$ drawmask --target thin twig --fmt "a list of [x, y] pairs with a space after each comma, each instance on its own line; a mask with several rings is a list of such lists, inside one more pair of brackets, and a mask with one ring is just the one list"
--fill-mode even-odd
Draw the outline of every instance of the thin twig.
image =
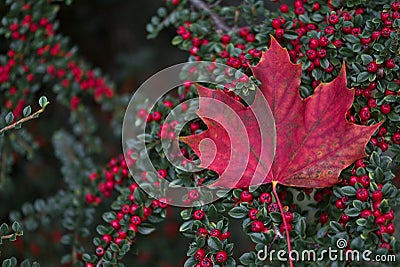
[[3, 240], [10, 239], [15, 235], [18, 236], [21, 236], [21, 234], [15, 233], [13, 234], [11, 234], [3, 236], [0, 237], [2, 241]]
[[208, 6], [201, 0], [189, 0], [191, 4], [195, 7], [200, 10], [203, 10], [209, 13], [210, 17], [214, 23], [217, 29], [221, 30], [225, 32], [229, 32], [231, 30], [225, 23], [216, 13], [211, 10], [209, 6]]
[[280, 231], [277, 226], [273, 225], [275, 234], [273, 238], [273, 239], [268, 246], [267, 251], [268, 252], [270, 252], [272, 248], [273, 245], [278, 238], [283, 238], [283, 236], [281, 232]]
[[96, 265], [96, 267], [102, 267], [102, 263], [103, 259], [100, 259]]
[[212, 8], [219, 5], [222, 1], [223, 0], [218, 0], [214, 3], [209, 5], [210, 8]]
[[50, 102], [45, 102], [47, 103], [43, 105], [43, 107], [34, 113], [17, 121], [10, 125], [3, 127], [5, 128], [0, 129], [0, 134], [1, 134], [7, 131], [15, 128], [19, 125], [23, 123], [36, 118], [44, 111], [46, 107], [49, 103]]

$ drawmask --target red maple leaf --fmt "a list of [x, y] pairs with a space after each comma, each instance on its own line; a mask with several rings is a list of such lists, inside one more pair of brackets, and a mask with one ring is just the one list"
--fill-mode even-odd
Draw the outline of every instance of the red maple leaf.
[[[276, 190], [277, 184], [309, 188], [329, 187], [337, 183], [341, 171], [358, 159], [366, 156], [365, 147], [371, 136], [380, 125], [364, 126], [353, 124], [347, 121], [345, 115], [352, 105], [354, 98], [354, 91], [346, 88], [346, 74], [344, 64], [338, 76], [332, 82], [319, 85], [311, 96], [303, 100], [299, 93], [302, 65], [291, 63], [287, 50], [282, 48], [273, 37], [270, 48], [262, 56], [261, 60], [252, 70], [255, 77], [261, 82], [260, 89], [256, 94], [254, 103], [248, 107], [233, 99], [220, 90], [214, 90], [199, 86], [197, 88], [199, 95], [199, 109], [197, 113], [209, 128], [202, 133], [181, 138], [181, 140], [190, 146], [200, 158], [202, 166], [215, 171], [221, 176], [213, 185], [230, 188], [246, 187], [253, 185], [272, 183], [272, 189], [283, 217], [284, 211]], [[269, 110], [275, 119], [276, 139], [272, 138], [273, 132]], [[290, 233], [286, 230], [286, 236], [289, 255], [291, 255]], [[215, 99], [225, 103], [236, 116], [221, 105], [215, 105]], [[263, 98], [268, 102], [270, 109], [263, 107]], [[287, 230], [286, 219], [282, 220]], [[291, 258], [289, 266], [294, 266]], [[261, 114], [265, 114], [266, 118], [262, 119]], [[241, 124], [236, 118], [241, 117]], [[245, 159], [244, 165], [240, 158]]]
[[[255, 77], [261, 82], [260, 93], [256, 95], [254, 103], [247, 107], [220, 90], [215, 90], [197, 85], [199, 96], [199, 108], [197, 113], [209, 128], [200, 134], [182, 137], [181, 140], [190, 146], [200, 158], [202, 166], [215, 171], [221, 176], [213, 185], [228, 188], [241, 188], [253, 185], [272, 183], [290, 186], [313, 188], [329, 187], [337, 183], [341, 171], [358, 159], [366, 156], [365, 147], [371, 136], [380, 125], [364, 126], [351, 123], [346, 120], [345, 115], [352, 105], [354, 98], [354, 90], [347, 89], [345, 67], [343, 66], [338, 76], [331, 83], [321, 83], [310, 97], [302, 99], [299, 93], [301, 78], [301, 64], [291, 64], [287, 50], [281, 47], [272, 37], [270, 49], [264, 53], [259, 63], [252, 70]], [[274, 133], [268, 111], [263, 105], [263, 95], [268, 103], [275, 121], [276, 140], [271, 137]], [[226, 105], [214, 105], [210, 99], [219, 100]], [[236, 117], [241, 118], [242, 130]], [[266, 114], [267, 118], [259, 118], [260, 114]], [[246, 163], [245, 168], [240, 160], [244, 159]], [[202, 142], [210, 138], [214, 142]], [[227, 113], [226, 106], [233, 111]], [[274, 142], [276, 142], [276, 149], [274, 153]], [[230, 164], [233, 161], [241, 163]]]

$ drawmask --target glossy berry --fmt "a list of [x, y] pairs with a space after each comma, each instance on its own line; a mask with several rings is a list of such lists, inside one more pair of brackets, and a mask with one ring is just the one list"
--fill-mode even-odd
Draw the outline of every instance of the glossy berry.
[[375, 201], [381, 201], [383, 198], [383, 194], [381, 190], [377, 190], [373, 192], [372, 193], [372, 199]]
[[396, 132], [392, 137], [392, 141], [396, 144], [400, 144], [400, 133], [398, 132]]
[[251, 209], [248, 213], [248, 215], [251, 220], [255, 220], [257, 219], [256, 215], [258, 214], [258, 210], [256, 209]]
[[369, 119], [370, 117], [370, 111], [368, 107], [365, 107], [361, 109], [359, 115], [361, 120], [365, 121]]
[[209, 267], [213, 266], [213, 264], [211, 260], [212, 259], [206, 258], [205, 258], [201, 260], [200, 265], [202, 267]]
[[370, 62], [367, 66], [367, 71], [373, 73], [377, 72], [378, 68], [377, 64], [375, 63], [377, 62], [372, 61], [374, 62]]
[[251, 224], [251, 231], [254, 232], [260, 232], [264, 231], [265, 227], [263, 222], [259, 221], [253, 221]]
[[286, 223], [290, 223], [293, 219], [293, 213], [291, 212], [285, 212], [284, 214], [284, 218], [286, 222]]
[[162, 118], [162, 114], [160, 112], [156, 111], [152, 113], [151, 116], [152, 119], [157, 122], [161, 120]]
[[266, 203], [268, 204], [272, 202], [272, 195], [268, 192], [264, 192], [260, 195], [259, 199], [261, 203]]
[[204, 250], [204, 249], [199, 248], [194, 255], [194, 258], [198, 261], [202, 260], [205, 257], [206, 253]]
[[341, 199], [337, 199], [335, 204], [336, 208], [340, 209], [344, 209], [346, 206], [346, 205]]
[[219, 238], [221, 237], [221, 231], [218, 229], [212, 229], [209, 233], [210, 236], [213, 236]]
[[230, 35], [226, 34], [223, 34], [221, 37], [221, 42], [225, 44], [229, 43], [231, 39]]
[[360, 217], [363, 218], [368, 218], [369, 216], [373, 216], [373, 212], [370, 210], [363, 210], [361, 213]]
[[384, 103], [383, 105], [382, 103], [381, 109], [380, 109], [382, 113], [386, 115], [387, 113], [388, 115], [391, 111], [391, 107], [389, 103]]
[[361, 175], [363, 176], [359, 177], [359, 179], [358, 179], [362, 186], [366, 188], [367, 187], [369, 187], [370, 183], [370, 178], [366, 175]]
[[323, 212], [320, 216], [319, 222], [322, 224], [328, 223], [327, 222], [329, 218], [328, 214], [324, 213]]
[[228, 257], [226, 252], [224, 251], [219, 251], [216, 255], [216, 261], [221, 263], [226, 262]]
[[204, 216], [204, 212], [200, 210], [196, 210], [193, 214], [193, 219], [196, 220], [201, 220]]
[[242, 192], [240, 196], [240, 200], [243, 202], [251, 202], [253, 200], [253, 196], [252, 195], [249, 191], [246, 190], [242, 191]]
[[103, 256], [105, 252], [104, 247], [100, 246], [98, 246], [95, 251], [97, 256], [101, 257], [102, 256]]
[[357, 190], [356, 195], [357, 199], [359, 199], [359, 200], [364, 202], [368, 200], [369, 196], [368, 190], [365, 189], [365, 188], [361, 188]]
[[335, 14], [331, 14], [328, 19], [328, 22], [331, 24], [337, 24], [339, 21], [339, 16], [338, 16]]

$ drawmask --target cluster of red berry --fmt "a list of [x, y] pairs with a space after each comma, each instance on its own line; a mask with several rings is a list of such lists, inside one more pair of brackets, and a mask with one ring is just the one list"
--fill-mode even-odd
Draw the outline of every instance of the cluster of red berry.
[[69, 101], [69, 106], [71, 110], [76, 110], [80, 103], [80, 96], [84, 90], [93, 94], [95, 100], [100, 102], [103, 97], [110, 98], [114, 97], [114, 92], [106, 80], [82, 64], [78, 62], [75, 53], [69, 49], [65, 39], [60, 36], [56, 35], [56, 27], [53, 16], [48, 12], [42, 11], [47, 16], [38, 17], [35, 12], [40, 8], [50, 8], [47, 6], [42, 7], [40, 3], [34, 4], [15, 4], [13, 7], [13, 16], [3, 20], [4, 28], [4, 36], [11, 39], [11, 43], [7, 52], [7, 57], [1, 62], [0, 69], [0, 87], [6, 90], [5, 106], [14, 113], [14, 118], [21, 116], [23, 107], [28, 101], [27, 100], [35, 91], [39, 84], [50, 80], [53, 84], [58, 84], [61, 88], [69, 90], [62, 90], [66, 98], [64, 105]]

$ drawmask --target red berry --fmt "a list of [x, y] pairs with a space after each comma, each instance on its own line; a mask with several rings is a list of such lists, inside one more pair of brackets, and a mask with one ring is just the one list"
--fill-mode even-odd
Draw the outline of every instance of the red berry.
[[224, 239], [228, 239], [231, 235], [230, 231], [226, 231], [225, 233], [221, 234], [221, 237], [219, 238]]
[[310, 38], [309, 43], [309, 48], [315, 50], [319, 47], [320, 44], [318, 39], [314, 38]]
[[200, 210], [196, 210], [193, 214], [193, 219], [198, 220], [202, 220], [202, 219], [204, 216], [204, 212]]
[[385, 62], [385, 64], [386, 68], [391, 69], [395, 68], [396, 64], [393, 58], [390, 59]]
[[391, 110], [391, 107], [389, 103], [384, 103], [383, 105], [382, 103], [381, 109], [380, 109], [383, 114], [389, 114]]
[[382, 21], [385, 21], [389, 19], [390, 17], [390, 12], [382, 11], [384, 12], [381, 12], [380, 16]]
[[314, 60], [317, 56], [317, 52], [315, 50], [311, 49], [307, 50], [306, 53], [307, 57], [311, 60]]
[[[260, 195], [259, 199], [261, 203], [266, 203], [268, 204], [272, 202], [272, 195], [268, 192], [264, 192]], [[400, 133], [399, 136], [400, 138]]]
[[140, 225], [142, 221], [140, 217], [136, 215], [134, 216], [132, 216], [131, 219], [131, 223], [135, 225]]
[[287, 228], [286, 230], [285, 225], [282, 223], [280, 227], [280, 230], [282, 233], [286, 231], [285, 230], [289, 231], [287, 232], [291, 232], [292, 230], [292, 225], [291, 224], [287, 224]]
[[289, 212], [285, 212], [284, 214], [284, 218], [286, 222], [286, 223], [290, 223], [293, 219], [293, 213]]
[[102, 240], [106, 242], [108, 245], [112, 240], [112, 236], [108, 234], [104, 234], [102, 237]]
[[198, 261], [202, 260], [205, 257], [206, 253], [204, 250], [204, 249], [199, 248], [194, 255], [194, 258]]
[[[385, 224], [386, 220], [383, 216], [378, 216], [380, 217], [376, 217], [375, 222], [375, 224], [381, 225]], [[381, 231], [384, 232], [386, 231]]]
[[246, 27], [244, 27], [239, 30], [239, 35], [242, 37], [246, 37], [249, 33], [249, 29]]
[[190, 191], [189, 191], [188, 195], [191, 200], [195, 200], [199, 199], [200, 195], [198, 191], [199, 190], [193, 189]]
[[203, 267], [209, 267], [213, 266], [213, 264], [211, 260], [212, 259], [207, 258], [203, 258], [200, 263], [200, 266]]
[[197, 236], [206, 237], [208, 235], [208, 231], [204, 228], [199, 228], [196, 233]]
[[393, 223], [389, 223], [386, 227], [386, 233], [391, 234], [393, 234], [395, 231], [395, 227]]
[[335, 14], [331, 14], [328, 19], [329, 23], [332, 24], [337, 24], [339, 21], [339, 17]]
[[381, 35], [384, 37], [389, 37], [391, 33], [391, 29], [387, 27], [383, 28], [381, 31]]
[[366, 175], [361, 175], [363, 176], [359, 177], [359, 181], [363, 187], [368, 187], [370, 184], [370, 178]]
[[224, 251], [219, 251], [216, 255], [216, 261], [218, 262], [222, 262], [220, 263], [226, 262], [228, 257], [227, 258], [227, 253]]
[[365, 121], [369, 119], [370, 117], [370, 112], [368, 107], [365, 107], [361, 109], [359, 113], [360, 119], [361, 117], [361, 120]]
[[157, 121], [157, 122], [161, 120], [162, 116], [162, 114], [160, 112], [156, 111], [151, 114], [151, 118], [155, 121]]
[[246, 41], [249, 42], [254, 42], [255, 40], [255, 35], [250, 33], [246, 36]]
[[221, 237], [221, 231], [218, 229], [214, 229], [210, 231], [209, 234], [211, 236], [213, 236], [219, 238]]
[[375, 73], [378, 69], [378, 67], [375, 61], [371, 62], [367, 65], [367, 71], [373, 73]]
[[114, 220], [110, 222], [110, 225], [116, 230], [118, 230], [121, 226], [118, 220]]
[[337, 199], [335, 204], [336, 208], [340, 209], [344, 209], [346, 206], [346, 205], [341, 199]]
[[373, 31], [371, 35], [371, 38], [374, 40], [378, 39], [381, 34], [381, 32], [379, 31]]
[[223, 34], [221, 37], [221, 42], [224, 44], [226, 44], [230, 42], [231, 38], [229, 34]]
[[368, 106], [371, 108], [375, 108], [377, 106], [376, 99], [374, 98], [369, 98], [368, 101]]
[[241, 201], [244, 202], [251, 202], [253, 200], [253, 196], [252, 195], [249, 191], [246, 190], [242, 191], [242, 192], [240, 196]]
[[320, 4], [317, 2], [316, 1], [313, 5], [312, 10], [314, 11], [318, 11], [320, 8]]
[[373, 216], [373, 212], [370, 210], [363, 210], [361, 213], [360, 217], [362, 218], [366, 218], [365, 219], [369, 217], [369, 216]]
[[256, 215], [258, 214], [258, 210], [256, 209], [251, 209], [248, 213], [248, 215], [250, 219], [255, 220], [257, 219]]
[[282, 39], [283, 38], [285, 33], [284, 29], [276, 29], [275, 33], [275, 37], [278, 39]]
[[350, 218], [347, 214], [343, 213], [341, 217], [341, 221], [345, 223], [349, 221], [350, 219]]
[[323, 212], [320, 216], [319, 222], [322, 224], [328, 223], [327, 222], [329, 218], [328, 214], [324, 213]]
[[356, 195], [357, 199], [359, 199], [359, 200], [364, 202], [368, 200], [369, 195], [368, 190], [365, 189], [365, 188], [361, 188], [357, 190]]
[[372, 193], [372, 199], [375, 201], [381, 201], [383, 198], [383, 192], [382, 194], [381, 190], [377, 190], [373, 192]]
[[400, 133], [398, 132], [396, 132], [392, 137], [392, 141], [396, 144], [400, 144]]
[[390, 210], [390, 211], [382, 216], [386, 217], [384, 218], [390, 221], [394, 219], [394, 214], [393, 210]]
[[105, 250], [104, 252], [104, 247], [100, 246], [98, 246], [95, 251], [97, 256], [101, 257], [102, 255], [103, 257]]
[[289, 6], [286, 4], [282, 4], [280, 7], [280, 11], [283, 13], [288, 13], [289, 11]]
[[254, 232], [262, 232], [265, 228], [264, 224], [262, 223], [264, 222], [258, 221], [253, 221], [251, 224], [251, 231]]

